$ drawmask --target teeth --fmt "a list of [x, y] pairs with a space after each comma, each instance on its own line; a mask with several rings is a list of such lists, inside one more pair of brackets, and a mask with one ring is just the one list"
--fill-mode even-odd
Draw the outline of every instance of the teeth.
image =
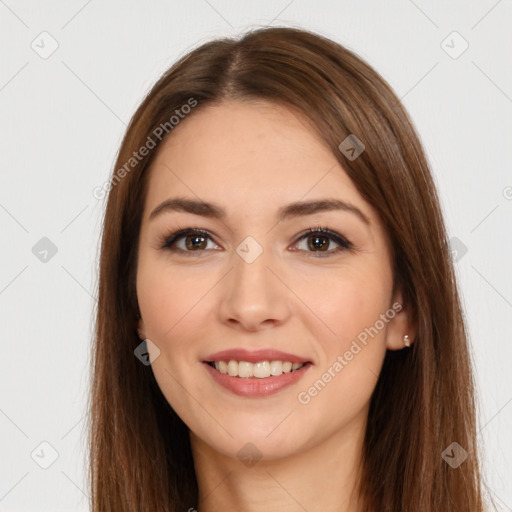
[[259, 378], [265, 378], [270, 376], [271, 375], [270, 370], [270, 362], [268, 361], [262, 361], [264, 362], [259, 362], [254, 364], [253, 367], [253, 376]]
[[249, 377], [253, 377], [254, 367], [254, 365], [248, 362], [242, 361], [238, 363], [238, 376], [241, 377], [247, 378]]
[[280, 375], [282, 374], [283, 364], [281, 361], [272, 361], [269, 366], [269, 370], [271, 375], [275, 376]]
[[214, 364], [215, 368], [222, 373], [237, 377], [246, 378], [254, 377], [257, 378], [266, 378], [272, 376], [276, 376], [293, 371], [295, 371], [303, 367], [304, 363], [297, 363], [278, 361], [263, 361], [252, 364], [251, 362], [230, 360], [231, 361], [215, 361]]
[[227, 365], [227, 373], [231, 376], [238, 376], [238, 363], [235, 361], [229, 361], [229, 362]]

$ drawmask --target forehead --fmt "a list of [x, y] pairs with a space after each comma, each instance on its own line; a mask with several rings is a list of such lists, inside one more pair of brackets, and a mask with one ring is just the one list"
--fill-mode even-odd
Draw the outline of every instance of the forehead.
[[200, 192], [219, 191], [228, 188], [234, 193], [272, 194], [276, 191], [289, 192], [295, 201], [313, 189], [331, 190], [334, 185], [341, 191], [357, 193], [355, 187], [330, 150], [306, 121], [287, 108], [271, 103], [226, 102], [218, 105], [205, 107], [182, 121], [162, 144], [151, 166], [150, 191], [163, 194], [162, 188], [177, 187], [184, 188], [188, 185], [201, 197]]
[[271, 215], [283, 205], [303, 200], [338, 198], [355, 205], [374, 223], [378, 223], [375, 212], [362, 197], [330, 149], [304, 117], [285, 107], [273, 103], [229, 101], [200, 109], [180, 123], [162, 144], [151, 166], [145, 216], [157, 205], [171, 196], [179, 196], [222, 204], [229, 215], [238, 216], [243, 212], [252, 215]]

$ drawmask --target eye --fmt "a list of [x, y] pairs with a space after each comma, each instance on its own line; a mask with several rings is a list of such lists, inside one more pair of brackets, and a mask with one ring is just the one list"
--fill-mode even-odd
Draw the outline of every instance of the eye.
[[[299, 242], [305, 239], [305, 252], [311, 252], [313, 257], [327, 257], [345, 250], [349, 250], [353, 248], [353, 244], [344, 237], [338, 233], [327, 228], [319, 227], [317, 228], [310, 228], [306, 233], [301, 235], [298, 240]], [[328, 249], [332, 240], [333, 242], [339, 246], [333, 249]]]
[[[353, 248], [353, 244], [340, 234], [327, 228], [320, 227], [309, 229], [298, 238], [295, 245], [301, 245], [297, 243], [306, 240], [306, 249], [299, 249], [300, 252], [311, 253], [311, 256], [318, 257], [327, 257], [345, 250], [349, 250]], [[160, 248], [179, 253], [189, 256], [193, 253], [201, 253], [208, 249], [207, 245], [209, 241], [213, 241], [209, 232], [199, 228], [185, 228], [177, 231], [168, 236], [164, 236], [160, 241]], [[329, 250], [332, 241], [339, 246]]]
[[161, 249], [166, 249], [175, 252], [179, 252], [188, 256], [192, 253], [202, 252], [206, 249], [207, 241], [212, 240], [210, 234], [206, 231], [199, 228], [184, 228], [166, 237], [164, 237], [160, 244]]

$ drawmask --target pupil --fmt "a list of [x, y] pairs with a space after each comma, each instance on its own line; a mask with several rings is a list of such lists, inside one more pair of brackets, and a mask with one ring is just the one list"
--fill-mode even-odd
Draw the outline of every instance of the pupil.
[[[187, 244], [189, 249], [199, 248], [203, 248], [201, 246], [202, 242], [200, 241], [203, 240], [204, 242], [204, 237], [200, 235], [194, 235], [196, 236], [191, 236], [186, 239], [191, 243]], [[199, 246], [195, 243], [199, 241]]]
[[[317, 249], [321, 249], [327, 245], [329, 245], [324, 242], [326, 241], [322, 242], [322, 239], [325, 237], [316, 236], [312, 238], [313, 242], [312, 247]], [[319, 245], [316, 244], [319, 242]]]

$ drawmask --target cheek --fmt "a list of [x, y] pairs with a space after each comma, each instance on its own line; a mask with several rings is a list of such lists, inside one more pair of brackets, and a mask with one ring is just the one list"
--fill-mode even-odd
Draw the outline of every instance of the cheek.
[[194, 383], [189, 381], [189, 376], [197, 363], [198, 340], [202, 339], [197, 334], [197, 326], [200, 325], [202, 298], [208, 290], [208, 284], [198, 276], [188, 277], [165, 266], [152, 263], [152, 268], [140, 266], [137, 276], [137, 296], [146, 331], [146, 336], [158, 346], [159, 352], [158, 356], [152, 363], [151, 367], [157, 383], [168, 402], [186, 423], [193, 421], [196, 416], [200, 416], [201, 411], [194, 409], [188, 394], [183, 392], [183, 386], [190, 390], [192, 396], [200, 396], [200, 390], [194, 389]]
[[137, 296], [147, 332], [148, 338], [152, 335], [157, 339], [163, 340], [171, 328], [181, 320], [205, 292], [201, 292], [204, 280], [197, 276], [193, 276], [186, 272], [182, 273], [163, 263], [153, 262], [149, 265], [141, 264], [137, 274]]
[[388, 323], [392, 316], [388, 313], [391, 287], [391, 277], [382, 267], [376, 266], [372, 272], [372, 266], [367, 266], [364, 270], [340, 273], [337, 279], [333, 278], [310, 289], [308, 304], [318, 315], [329, 329], [323, 329], [323, 334], [318, 339], [323, 351], [320, 366], [308, 383], [304, 384], [299, 400], [300, 404], [308, 404], [309, 411], [314, 416], [324, 414], [326, 410], [334, 411], [333, 421], [346, 419], [354, 415], [366, 405], [375, 387], [382, 365], [386, 351], [385, 340]]
[[359, 268], [343, 269], [315, 276], [315, 279], [302, 282], [298, 295], [305, 298], [304, 303], [314, 314], [313, 316], [323, 324], [322, 330], [318, 332], [324, 340], [331, 340], [325, 348], [342, 349], [348, 343], [366, 329], [371, 327], [389, 307], [391, 287], [391, 278], [382, 266], [367, 266]]

